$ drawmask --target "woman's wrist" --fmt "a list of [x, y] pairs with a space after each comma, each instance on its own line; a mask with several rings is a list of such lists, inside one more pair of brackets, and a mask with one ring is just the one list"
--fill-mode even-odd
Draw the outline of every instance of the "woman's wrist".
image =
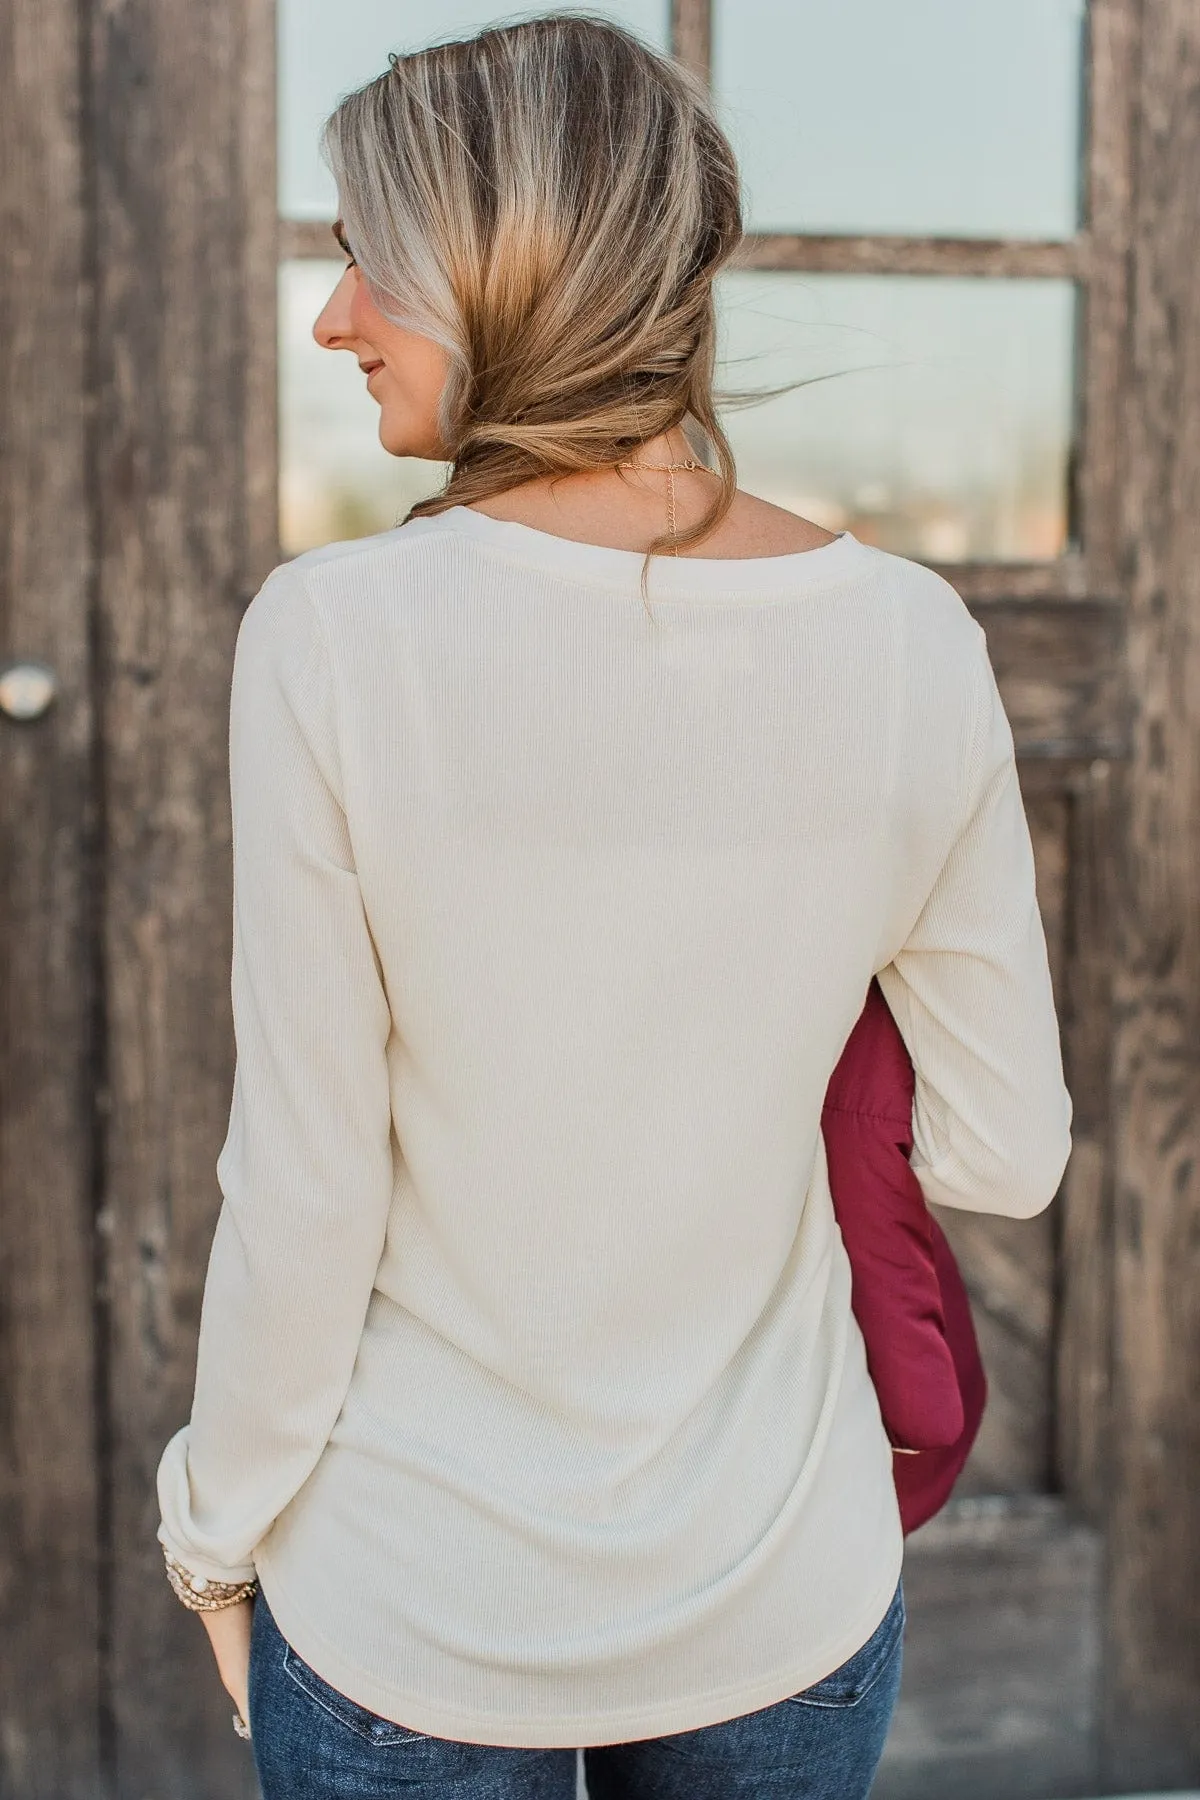
[[208, 1635], [223, 1685], [237, 1704], [232, 1723], [239, 1736], [248, 1738], [248, 1671], [254, 1595], [259, 1591], [257, 1577], [230, 1583], [191, 1572], [162, 1545], [168, 1581], [180, 1602], [189, 1610], [199, 1613]]
[[215, 1610], [202, 1611], [200, 1616], [209, 1640], [222, 1684], [236, 1706], [232, 1724], [240, 1737], [249, 1737], [249, 1706], [248, 1695], [250, 1651], [254, 1606], [250, 1599]]
[[163, 1553], [168, 1580], [176, 1596], [187, 1609], [199, 1612], [213, 1612], [222, 1610], [252, 1599], [258, 1588], [257, 1577], [237, 1582], [224, 1582], [195, 1574], [178, 1561], [164, 1546]]

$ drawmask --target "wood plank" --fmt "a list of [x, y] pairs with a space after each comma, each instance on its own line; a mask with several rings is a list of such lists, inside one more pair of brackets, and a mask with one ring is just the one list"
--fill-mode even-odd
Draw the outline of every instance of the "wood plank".
[[1133, 77], [1137, 53], [1136, 6], [1129, 0], [1091, 0], [1087, 13], [1085, 205], [1090, 252], [1088, 281], [1081, 293], [1077, 454], [1075, 469], [1075, 527], [1082, 546], [1091, 592], [1120, 593], [1120, 535], [1121, 413], [1128, 382], [1128, 273], [1133, 187]]
[[671, 0], [671, 46], [674, 57], [707, 82], [710, 78], [712, 51], [712, 0]]
[[[969, 1291], [989, 1384], [989, 1399], [980, 1433], [956, 1490], [958, 1495], [1041, 1493], [1051, 1485], [1054, 1437], [1054, 1359], [1057, 1223], [1054, 1208], [1027, 1221], [974, 1215], [943, 1207], [937, 1214], [957, 1257]], [[1069, 798], [1062, 789], [1025, 796], [1035, 854], [1038, 892], [1056, 997], [1062, 995], [1065, 976]]]
[[269, 477], [245, 464], [264, 381], [250, 368], [275, 307], [255, 234], [269, 228], [274, 194], [253, 159], [262, 153], [263, 125], [246, 114], [272, 80], [269, 0], [132, 0], [88, 11], [99, 261], [97, 295], [98, 430], [106, 452], [96, 471], [100, 540], [99, 605], [105, 643], [103, 735], [107, 848], [106, 962], [109, 973], [108, 1051], [112, 1112], [104, 1171], [111, 1219], [109, 1368], [113, 1567], [111, 1633], [116, 1715], [114, 1791], [182, 1800], [237, 1800], [256, 1791], [247, 1746], [235, 1737], [201, 1626], [178, 1606], [166, 1584], [156, 1540], [155, 1468], [165, 1441], [189, 1414], [201, 1288], [219, 1199], [214, 1164], [226, 1128], [234, 1064], [229, 992], [231, 926], [227, 746], [229, 680], [237, 626], [271, 532], [247, 514]]
[[1086, 235], [1058, 242], [843, 234], [748, 233], [734, 260], [734, 268], [761, 271], [793, 271], [897, 276], [920, 275], [1086, 280], [1090, 274], [1091, 250]]
[[32, 657], [51, 665], [61, 685], [58, 700], [42, 718], [21, 724], [0, 715], [0, 994], [0, 1634], [0, 1792], [25, 1800], [90, 1800], [101, 1788], [103, 1683], [99, 1636], [94, 1323], [94, 990], [91, 658], [89, 649], [90, 525], [87, 497], [87, 230], [77, 11], [62, 0], [9, 0], [0, 13], [0, 198], [6, 230], [0, 269], [0, 339], [5, 349], [5, 419], [0, 441], [0, 662]]
[[1068, 906], [1070, 890], [1070, 807], [1067, 794], [1028, 794], [1022, 789], [1023, 797], [1034, 852], [1037, 899], [1047, 943], [1047, 949], [1056, 1005], [1061, 1016], [1067, 971], [1068, 941]]
[[1050, 1485], [1053, 1439], [1054, 1226], [1050, 1212], [1022, 1221], [937, 1209], [937, 1216], [957, 1258], [967, 1286], [989, 1386], [988, 1403], [975, 1445], [956, 1487], [956, 1495], [1044, 1493]]
[[1193, 0], [1159, 0], [1140, 9], [1134, 211], [1131, 258], [1130, 389], [1123, 417], [1124, 476], [1120, 560], [1129, 582], [1129, 661], [1135, 702], [1131, 756], [1117, 828], [1117, 939], [1114, 975], [1116, 1168], [1115, 1173], [1114, 1418], [1108, 1472], [1111, 1489], [1109, 1780], [1113, 1786], [1194, 1784], [1200, 1761], [1200, 1500], [1200, 1410], [1196, 1403], [1196, 1372], [1200, 1365], [1200, 682], [1200, 288], [1194, 271], [1200, 231], [1200, 10]]
[[985, 1500], [956, 1502], [908, 1541], [904, 1575], [908, 1618], [901, 1697], [871, 1800], [1063, 1800], [1100, 1791], [1098, 1756], [1102, 1541], [1100, 1534], [1073, 1519], [1060, 1503], [1046, 1498], [1011, 1502]]
[[280, 218], [278, 224], [278, 255], [285, 260], [308, 259], [345, 261], [332, 235], [332, 221], [321, 220]]
[[[745, 237], [732, 266], [740, 269], [885, 275], [964, 275], [986, 277], [1084, 279], [1089, 265], [1089, 251], [1083, 239], [1063, 243], [1011, 242], [958, 239], [918, 239], [840, 235], [750, 234]], [[339, 254], [331, 234], [331, 220], [281, 220], [280, 254], [288, 258], [336, 258]], [[698, 27], [691, 33], [701, 55], [703, 39]]]
[[988, 562], [946, 564], [934, 563], [929, 565], [950, 582], [968, 603], [998, 600], [1043, 600], [1063, 602], [1094, 599], [1108, 591], [1089, 584], [1084, 560], [1077, 551], [1070, 549], [1053, 561], [1032, 563]]
[[1112, 968], [1116, 806], [1112, 797], [1123, 776], [1120, 768], [1098, 758], [1077, 773], [1070, 795], [1070, 871], [1065, 950], [1065, 984], [1058, 989], [1066, 1074], [1073, 1101], [1072, 1151], [1056, 1212], [1059, 1297], [1056, 1331], [1055, 1488], [1067, 1494], [1092, 1522], [1102, 1523], [1107, 1505], [1112, 1343]]
[[1000, 600], [973, 604], [972, 612], [987, 634], [989, 652], [1021, 757], [1051, 759], [1121, 757], [1128, 748], [1129, 704], [1125, 671], [1123, 610], [1112, 602], [1021, 602]]
[[242, 411], [244, 476], [243, 523], [245, 535], [241, 591], [247, 603], [281, 559], [279, 495], [279, 425], [278, 308], [279, 222], [275, 198], [277, 190], [277, 93], [274, 0], [247, 5], [244, 16], [245, 58], [241, 81], [240, 200], [244, 222], [241, 256], [245, 284], [244, 405]]

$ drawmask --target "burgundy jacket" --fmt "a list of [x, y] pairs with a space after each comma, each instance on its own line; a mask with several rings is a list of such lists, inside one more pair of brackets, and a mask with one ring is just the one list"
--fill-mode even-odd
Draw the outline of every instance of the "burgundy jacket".
[[904, 1531], [911, 1532], [943, 1506], [975, 1440], [986, 1402], [987, 1386], [965, 1287], [947, 1240], [929, 1210], [910, 1164], [914, 1075], [908, 1051], [875, 980], [829, 1084], [822, 1119], [833, 1205], [852, 1269], [852, 1307], [860, 1326], [885, 1428], [894, 1447], [893, 1468]]

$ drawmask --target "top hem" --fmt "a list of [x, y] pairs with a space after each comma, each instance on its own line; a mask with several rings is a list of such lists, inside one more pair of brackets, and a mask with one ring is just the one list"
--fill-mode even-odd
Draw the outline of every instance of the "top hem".
[[818, 1657], [747, 1684], [691, 1696], [647, 1711], [639, 1707], [555, 1715], [541, 1718], [503, 1712], [450, 1710], [390, 1686], [344, 1660], [324, 1636], [314, 1628], [277, 1581], [266, 1558], [258, 1566], [261, 1585], [279, 1630], [298, 1656], [310, 1663], [322, 1679], [359, 1705], [398, 1725], [448, 1740], [500, 1748], [575, 1749], [637, 1741], [718, 1724], [787, 1699], [834, 1671], [865, 1643], [884, 1618], [901, 1575], [903, 1549], [900, 1558], [854, 1623]]

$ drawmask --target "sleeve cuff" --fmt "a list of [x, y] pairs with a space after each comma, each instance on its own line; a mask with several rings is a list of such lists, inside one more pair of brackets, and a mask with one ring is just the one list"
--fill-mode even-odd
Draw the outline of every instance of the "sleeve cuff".
[[157, 1540], [176, 1562], [193, 1574], [220, 1583], [240, 1583], [256, 1579], [256, 1567], [253, 1562], [231, 1565], [221, 1564], [197, 1552], [173, 1538], [164, 1525], [160, 1524], [157, 1534]]

